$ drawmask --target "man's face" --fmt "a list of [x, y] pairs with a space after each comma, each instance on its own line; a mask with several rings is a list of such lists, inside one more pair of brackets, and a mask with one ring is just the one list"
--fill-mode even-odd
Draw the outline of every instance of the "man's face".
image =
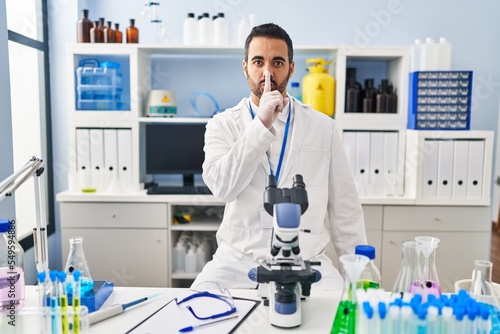
[[294, 70], [294, 62], [289, 62], [287, 45], [285, 41], [277, 39], [273, 39], [262, 37], [254, 37], [249, 45], [248, 54], [248, 61], [243, 60], [243, 69], [253, 96], [252, 97], [253, 101], [258, 104], [258, 102], [263, 93], [264, 85], [264, 71], [267, 70], [271, 73], [271, 90], [278, 90], [285, 97], [286, 87], [289, 79], [292, 75]]

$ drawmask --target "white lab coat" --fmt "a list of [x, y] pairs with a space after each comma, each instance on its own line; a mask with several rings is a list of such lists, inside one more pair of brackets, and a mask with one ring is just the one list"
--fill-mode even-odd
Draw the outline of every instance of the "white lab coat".
[[[205, 160], [203, 166], [203, 179], [216, 197], [226, 202], [224, 217], [217, 233], [218, 248], [214, 257], [205, 267], [194, 282], [193, 287], [203, 281], [216, 281], [228, 288], [249, 288], [257, 286], [247, 276], [248, 269], [257, 266], [256, 260], [269, 254], [272, 229], [262, 226], [261, 215], [265, 212], [263, 208], [263, 195], [270, 170], [267, 152], [275, 138], [281, 148], [282, 138], [278, 138], [264, 126], [258, 117], [252, 120], [248, 105], [250, 99], [244, 98], [238, 105], [215, 116], [208, 122], [205, 137]], [[351, 171], [334, 120], [290, 98], [293, 119], [290, 125], [290, 133], [277, 188], [291, 188], [295, 174], [302, 174], [308, 195], [309, 207], [301, 218], [301, 229], [309, 229], [310, 233], [300, 232], [299, 241], [302, 256], [305, 260], [314, 259], [321, 260], [322, 266], [317, 268], [323, 275], [322, 281], [328, 282], [328, 275], [333, 281], [323, 288], [342, 289], [342, 279], [324, 253], [331, 236], [337, 255], [353, 253], [357, 244], [366, 244], [366, 236], [362, 209]], [[286, 121], [288, 106], [279, 117]], [[329, 224], [331, 233], [326, 229]]]

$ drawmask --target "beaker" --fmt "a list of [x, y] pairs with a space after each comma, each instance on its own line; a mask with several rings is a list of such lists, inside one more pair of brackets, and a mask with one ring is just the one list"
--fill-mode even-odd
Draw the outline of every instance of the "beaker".
[[[90, 294], [93, 288], [94, 284], [86, 259], [83, 248], [83, 238], [81, 237], [69, 238], [70, 245], [70, 249], [68, 257], [65, 268], [65, 272], [72, 277], [72, 273], [76, 270], [80, 271], [81, 275], [80, 279], [81, 283], [81, 296], [85, 296]], [[68, 294], [72, 294], [71, 284], [68, 284]]]
[[427, 294], [432, 294], [439, 298], [441, 294], [441, 290], [440, 286], [437, 272], [435, 264], [435, 260], [436, 250], [440, 241], [440, 239], [434, 237], [426, 236], [420, 236], [415, 238], [416, 241], [420, 243], [423, 256], [422, 257], [422, 272], [426, 288], [427, 288]]
[[497, 307], [499, 307], [498, 300], [494, 288], [492, 284], [492, 262], [485, 260], [475, 260], [475, 268], [473, 272], [470, 290], [469, 291], [476, 299], [492, 304]]
[[421, 254], [421, 247], [420, 243], [414, 240], [407, 240], [402, 242], [402, 261], [400, 270], [393, 288], [393, 295], [396, 294], [397, 296], [402, 298], [404, 293], [421, 294], [426, 301], [427, 295], [422, 272], [420, 260]]
[[343, 294], [337, 310], [333, 325], [332, 324], [331, 334], [346, 334], [355, 333], [356, 321], [356, 308], [357, 310], [356, 294], [357, 282], [361, 274], [370, 260], [367, 256], [356, 254], [346, 254], [339, 257], [339, 260], [343, 266], [346, 278], [344, 285]]

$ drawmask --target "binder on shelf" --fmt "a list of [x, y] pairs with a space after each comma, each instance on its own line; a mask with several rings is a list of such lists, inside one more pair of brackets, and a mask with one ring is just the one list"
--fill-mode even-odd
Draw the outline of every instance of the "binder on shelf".
[[106, 183], [105, 188], [109, 191], [112, 185], [118, 184], [118, 173], [117, 169], [118, 161], [117, 133], [117, 129], [104, 129], [104, 168], [103, 179], [105, 179], [107, 184]]
[[118, 153], [118, 177], [119, 181], [124, 188], [129, 188], [131, 184], [132, 180], [132, 133], [131, 129], [117, 129]]
[[355, 173], [355, 179], [358, 183], [358, 192], [362, 195], [368, 195], [369, 183], [370, 145], [370, 132], [356, 132], [356, 140]]
[[370, 166], [369, 170], [370, 188], [370, 193], [374, 195], [381, 195], [385, 194], [384, 167], [384, 151], [385, 147], [384, 143], [385, 139], [384, 132], [370, 132]]
[[91, 167], [94, 171], [98, 170], [102, 170], [104, 167], [104, 135], [102, 129], [89, 129], [90, 139], [90, 157]]
[[397, 191], [398, 181], [398, 143], [399, 133], [394, 131], [395, 132], [386, 132], [384, 135], [384, 171], [383, 175], [386, 185], [386, 193], [395, 195]]
[[439, 147], [438, 160], [438, 166], [437, 189], [437, 197], [440, 198], [449, 199], [452, 197], [452, 193], [453, 153], [454, 144], [453, 140], [441, 140], [437, 142]]
[[89, 129], [76, 128], [76, 140], [77, 162], [77, 168], [79, 173], [81, 170], [90, 169], [91, 166], [90, 161], [90, 151], [91, 149], [90, 144], [89, 133]]
[[425, 140], [423, 153], [424, 153], [423, 163], [422, 196], [424, 198], [436, 198], [437, 194], [437, 187], [436, 183], [437, 179], [438, 155], [438, 142], [434, 140]]
[[469, 160], [467, 183], [467, 198], [474, 199], [478, 199], [482, 198], [483, 182], [484, 153], [484, 140], [469, 140], [469, 153], [468, 162]]
[[467, 197], [467, 180], [468, 164], [468, 160], [469, 140], [455, 140], [454, 143], [453, 174], [452, 198], [458, 199], [462, 199]]

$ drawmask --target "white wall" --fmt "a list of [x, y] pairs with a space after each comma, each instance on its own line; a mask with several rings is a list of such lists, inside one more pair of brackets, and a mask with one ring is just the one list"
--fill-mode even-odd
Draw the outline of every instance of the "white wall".
[[[472, 1], [432, 0], [360, 0], [356, 1], [294, 0], [192, 0], [186, 1], [160, 0], [159, 17], [163, 19], [174, 44], [180, 44], [182, 40], [182, 22], [188, 12], [216, 14], [223, 11], [234, 25], [242, 17], [252, 13], [256, 14], [258, 24], [269, 22], [277, 23], [287, 30], [296, 45], [355, 45], [360, 47], [378, 45], [411, 45], [416, 38], [434, 37], [446, 37], [453, 45], [453, 69], [474, 70], [473, 94], [474, 98], [471, 128], [475, 130], [495, 130], [498, 122], [498, 110], [500, 79], [500, 68], [497, 64], [500, 53], [499, 23], [500, 2], [495, 0]], [[49, 0], [49, 23], [54, 156], [55, 194], [67, 189], [68, 146], [66, 98], [68, 89], [65, 80], [65, 44], [76, 42], [75, 24], [82, 8], [88, 8], [90, 18], [94, 20], [100, 17], [119, 23], [124, 32], [130, 18], [137, 18], [141, 44], [153, 42], [151, 29], [141, 17], [144, 1], [132, 0], [80, 0], [78, 4], [67, 0]], [[50, 241], [51, 262], [54, 266], [61, 263], [60, 245], [60, 225], [59, 206], [56, 212], [58, 233]], [[241, 71], [241, 67], [235, 66], [234, 71]]]

